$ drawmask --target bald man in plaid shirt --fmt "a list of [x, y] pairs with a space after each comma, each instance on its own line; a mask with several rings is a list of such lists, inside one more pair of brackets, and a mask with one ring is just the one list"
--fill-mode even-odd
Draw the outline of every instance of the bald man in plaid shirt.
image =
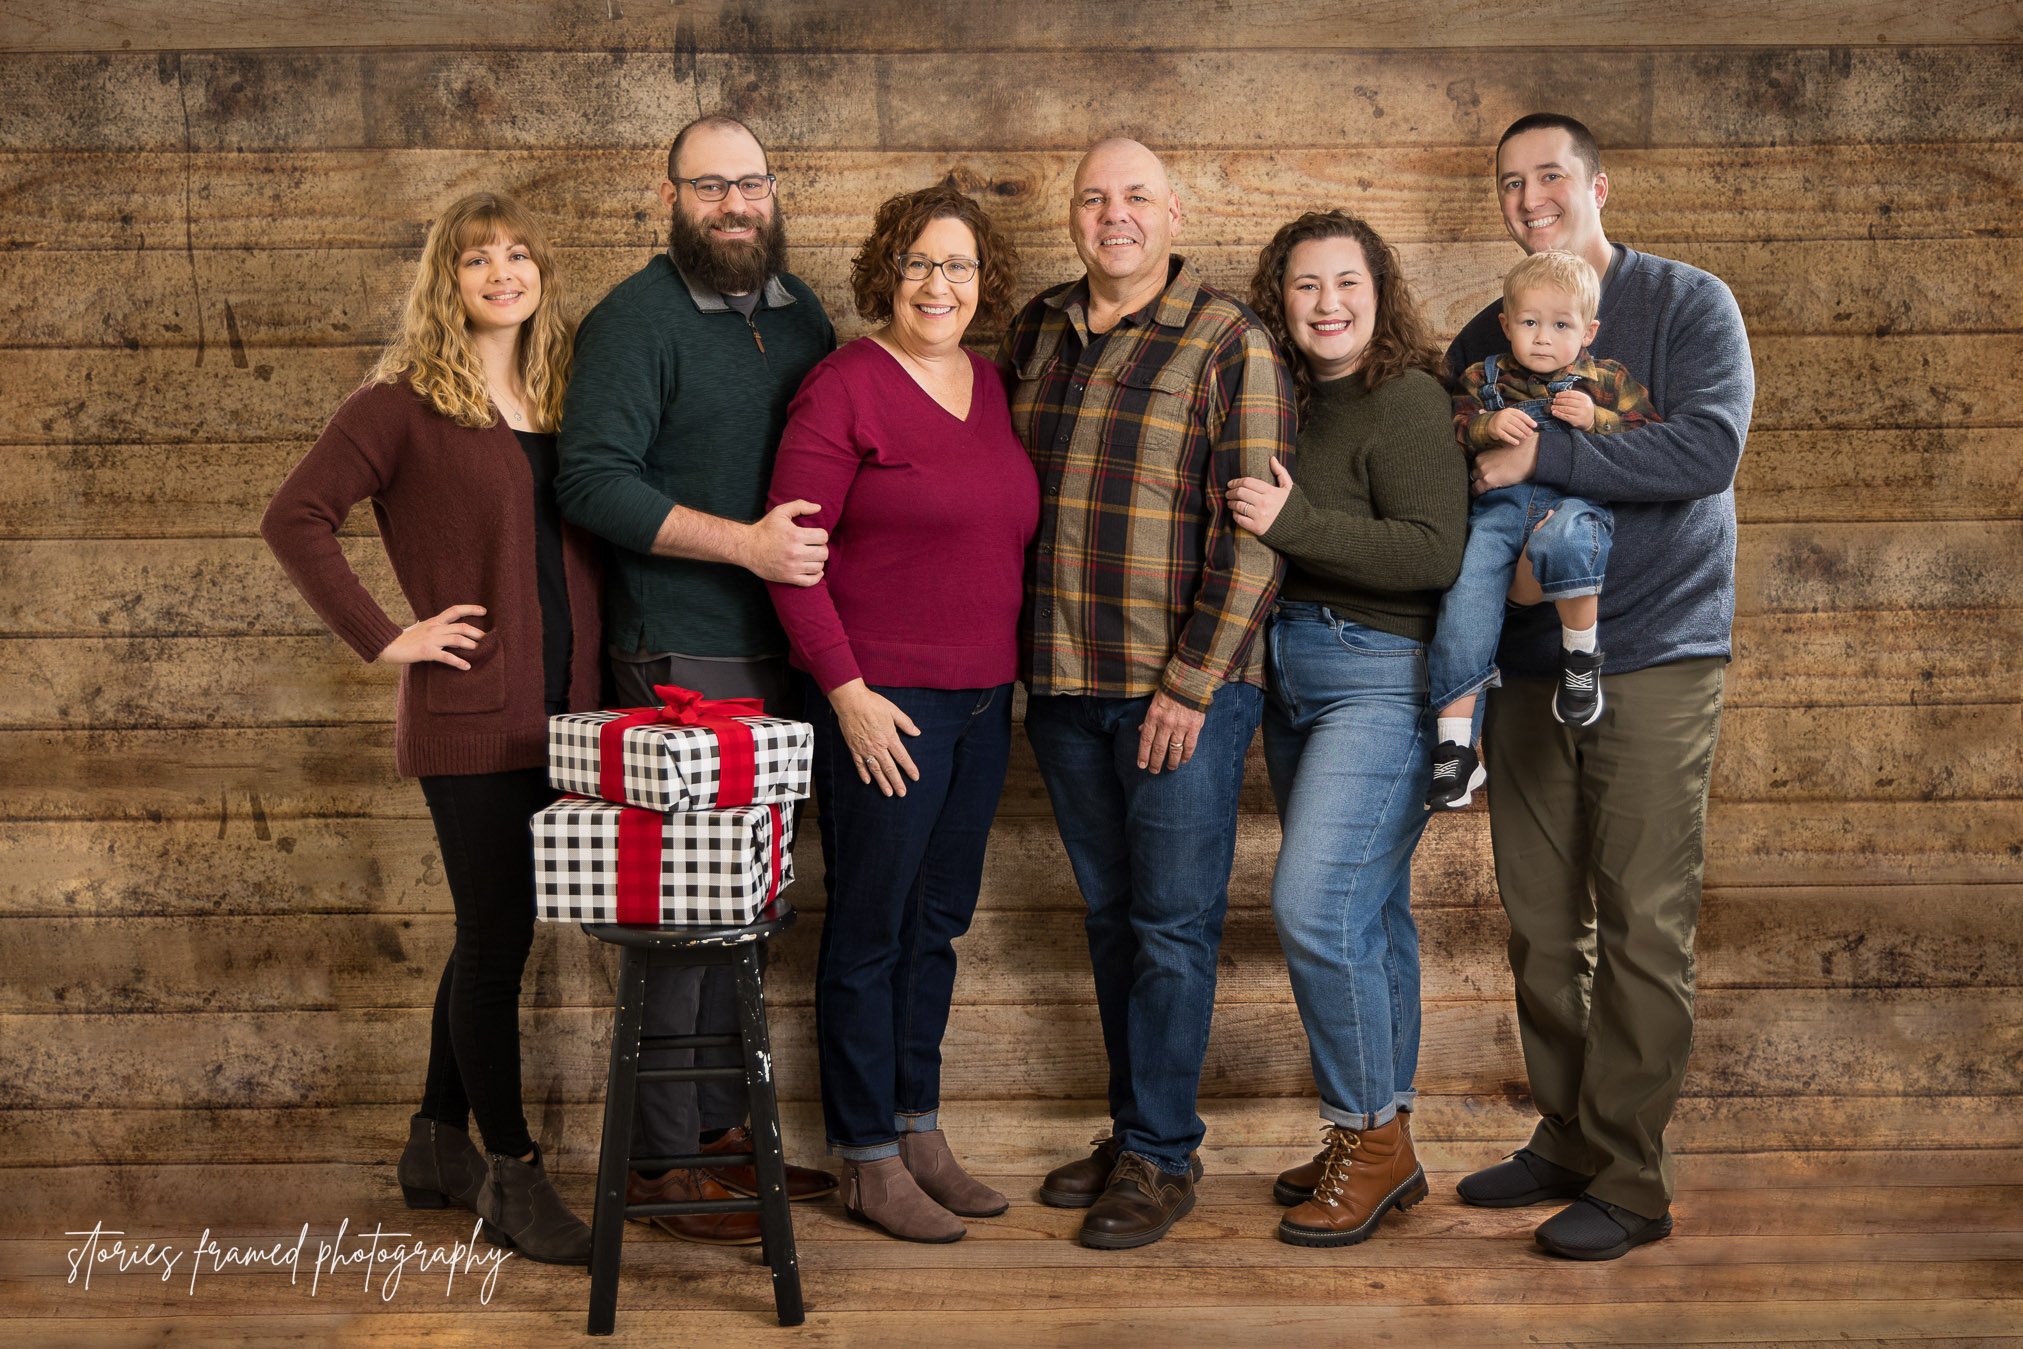
[[1107, 140], [1087, 152], [1076, 173], [1068, 227], [1087, 275], [1037, 296], [1011, 325], [1003, 355], [1014, 424], [1039, 469], [1043, 503], [1022, 621], [1022, 673], [1030, 695], [1025, 724], [1088, 910], [1086, 924], [1106, 1052], [1112, 1129], [1092, 1153], [1048, 1174], [1041, 1198], [1059, 1207], [1088, 1207], [1080, 1238], [1088, 1246], [1118, 1250], [1153, 1243], [1193, 1207], [1203, 1126], [1194, 1107], [1208, 1035], [1245, 754], [1261, 718], [1264, 625], [1283, 568], [1273, 552], [1229, 517], [1223, 489], [1239, 476], [1269, 477], [1271, 457], [1289, 464], [1296, 430], [1291, 384], [1265, 330], [1238, 301], [1206, 287], [1168, 246], [1181, 226], [1181, 206], [1156, 155], [1132, 140]]

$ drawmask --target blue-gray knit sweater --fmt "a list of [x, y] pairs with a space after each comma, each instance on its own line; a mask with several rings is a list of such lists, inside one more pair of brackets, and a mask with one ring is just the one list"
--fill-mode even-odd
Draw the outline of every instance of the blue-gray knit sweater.
[[[1617, 674], [1692, 657], [1730, 655], [1736, 535], [1733, 485], [1754, 401], [1753, 367], [1740, 311], [1726, 285], [1706, 271], [1616, 245], [1616, 261], [1602, 293], [1593, 355], [1619, 361], [1648, 387], [1663, 422], [1604, 437], [1553, 425], [1542, 428], [1535, 481], [1612, 507], [1616, 521], [1607, 579], [1600, 597], [1600, 634], [1605, 674]], [[1559, 626], [1552, 605], [1510, 613], [1497, 658], [1505, 675], [1551, 677], [1559, 670]], [[1458, 335], [1446, 353], [1451, 376], [1509, 345], [1495, 322], [1501, 301], [1486, 306]]]

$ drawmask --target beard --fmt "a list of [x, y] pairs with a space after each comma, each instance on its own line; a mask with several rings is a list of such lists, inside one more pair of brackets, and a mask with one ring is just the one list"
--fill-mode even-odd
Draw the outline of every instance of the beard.
[[768, 278], [784, 270], [786, 241], [783, 214], [776, 201], [770, 219], [748, 214], [713, 217], [712, 224], [757, 228], [757, 236], [749, 240], [725, 241], [708, 226], [698, 226], [679, 208], [672, 213], [669, 240], [669, 255], [683, 274], [723, 294], [745, 294], [762, 289]]

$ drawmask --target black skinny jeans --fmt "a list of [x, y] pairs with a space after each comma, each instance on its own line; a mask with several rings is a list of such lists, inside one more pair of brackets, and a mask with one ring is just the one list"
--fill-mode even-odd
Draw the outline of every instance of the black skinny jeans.
[[455, 909], [456, 939], [436, 994], [422, 1116], [462, 1129], [474, 1114], [487, 1151], [519, 1158], [534, 1149], [521, 1103], [519, 1002], [522, 974], [532, 941], [535, 917], [531, 814], [558, 799], [544, 767], [499, 773], [424, 777], [419, 781], [432, 816]]

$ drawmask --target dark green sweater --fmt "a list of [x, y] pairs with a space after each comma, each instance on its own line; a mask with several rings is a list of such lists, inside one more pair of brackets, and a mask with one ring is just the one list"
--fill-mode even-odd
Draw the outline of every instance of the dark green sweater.
[[1414, 369], [1367, 393], [1357, 374], [1319, 384], [1302, 418], [1298, 439], [1297, 478], [1290, 496], [1263, 540], [1290, 562], [1280, 598], [1324, 603], [1341, 618], [1423, 642], [1431, 637], [1442, 593], [1458, 575], [1465, 546], [1469, 500], [1466, 461], [1453, 432], [1449, 396], [1432, 375]]
[[711, 657], [783, 656], [788, 648], [762, 581], [734, 565], [651, 556], [653, 539], [675, 504], [736, 521], [755, 521], [762, 513], [787, 408], [805, 373], [835, 347], [833, 327], [810, 288], [789, 274], [770, 281], [750, 322], [708, 288], [691, 287], [664, 253], [612, 290], [581, 322], [560, 433], [557, 499], [567, 518], [613, 543], [606, 567], [606, 640], [621, 649]]

